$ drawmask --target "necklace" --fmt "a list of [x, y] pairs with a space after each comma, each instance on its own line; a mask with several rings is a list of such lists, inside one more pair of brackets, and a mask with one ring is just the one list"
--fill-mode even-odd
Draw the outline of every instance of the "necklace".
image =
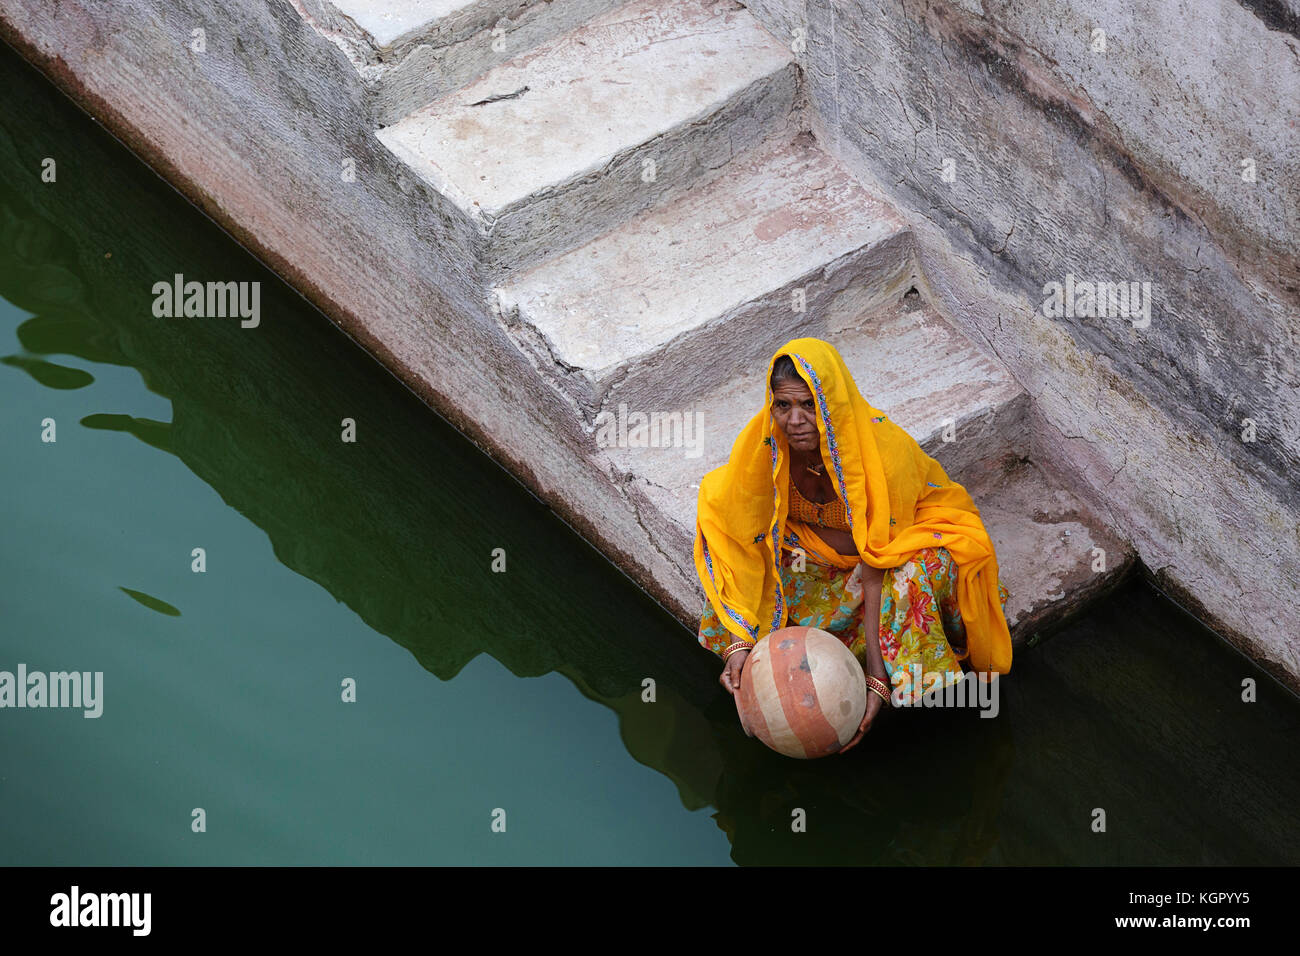
[[823, 477], [825, 473], [824, 471], [825, 465], [821, 463], [816, 467], [809, 465], [805, 466], [807, 471], [818, 477]]

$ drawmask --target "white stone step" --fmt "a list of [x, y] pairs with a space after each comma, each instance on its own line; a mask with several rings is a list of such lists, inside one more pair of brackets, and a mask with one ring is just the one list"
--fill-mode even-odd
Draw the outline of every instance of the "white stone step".
[[[523, 274], [496, 292], [502, 318], [521, 347], [590, 424], [600, 409], [620, 401], [639, 409], [673, 409], [709, 388], [763, 362], [780, 343], [854, 317], [867, 308], [898, 300], [916, 279], [911, 234], [892, 206], [863, 187], [839, 164], [804, 135], [732, 162], [725, 175], [671, 203], [644, 213], [600, 238]], [[804, 312], [796, 311], [795, 295], [802, 290]]]
[[382, 59], [396, 59], [421, 42], [436, 42], [440, 38], [463, 36], [467, 29], [494, 23], [518, 4], [516, 0], [305, 0], [325, 25], [371, 47]]
[[376, 135], [423, 180], [454, 203], [488, 236], [486, 261], [494, 275], [572, 249], [655, 203], [669, 201], [724, 166], [736, 153], [793, 124], [797, 71], [790, 51], [764, 31], [747, 11], [732, 2], [706, 5], [696, 0], [638, 0], [489, 71], [475, 82], [417, 110]]
[[293, 0], [305, 10], [312, 25], [342, 49], [357, 70], [366, 91], [371, 95], [376, 125], [388, 126], [413, 110], [450, 91], [459, 88], [490, 69], [609, 11], [626, 0]]

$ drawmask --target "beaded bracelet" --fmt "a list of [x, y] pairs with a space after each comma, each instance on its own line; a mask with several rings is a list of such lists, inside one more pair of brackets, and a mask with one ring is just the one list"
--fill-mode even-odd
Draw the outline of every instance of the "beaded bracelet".
[[875, 675], [865, 675], [867, 684], [869, 690], [877, 694], [886, 703], [890, 703], [887, 691], [887, 685], [880, 679], [874, 676]]

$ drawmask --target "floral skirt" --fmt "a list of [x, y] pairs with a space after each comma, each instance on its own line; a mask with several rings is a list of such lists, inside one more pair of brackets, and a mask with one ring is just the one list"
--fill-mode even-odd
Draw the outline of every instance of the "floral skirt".
[[[899, 698], [916, 700], [934, 681], [925, 675], [941, 673], [945, 685], [958, 679], [962, 672], [961, 661], [966, 655], [966, 637], [957, 597], [957, 565], [945, 547], [921, 549], [903, 564], [885, 572], [882, 588], [880, 616], [875, 634], [889, 678]], [[803, 570], [794, 570], [792, 552], [783, 549], [782, 578], [788, 613], [785, 626], [813, 626], [839, 637], [866, 669], [869, 631], [864, 620], [863, 564], [845, 570], [805, 559]], [[719, 656], [734, 639], [706, 600], [698, 635], [699, 643]], [[1005, 605], [1009, 592], [999, 583], [1000, 602]]]

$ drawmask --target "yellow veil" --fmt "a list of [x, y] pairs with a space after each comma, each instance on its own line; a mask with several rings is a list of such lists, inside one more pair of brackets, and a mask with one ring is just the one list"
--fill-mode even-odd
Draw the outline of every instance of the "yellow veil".
[[705, 592], [720, 620], [736, 637], [753, 641], [783, 626], [786, 612], [779, 571], [787, 514], [788, 444], [772, 415], [771, 369], [779, 355], [788, 355], [815, 398], [822, 456], [838, 492], [848, 506], [851, 532], [861, 559], [873, 568], [895, 568], [924, 547], [947, 547], [958, 567], [958, 600], [967, 633], [967, 654], [974, 670], [1008, 673], [1012, 657], [1010, 635], [998, 592], [998, 568], [994, 548], [972, 499], [915, 440], [862, 398], [841, 356], [831, 344], [811, 337], [792, 340], [774, 353], [768, 367], [766, 403], [736, 438], [727, 464], [704, 475], [699, 491], [694, 562]]

